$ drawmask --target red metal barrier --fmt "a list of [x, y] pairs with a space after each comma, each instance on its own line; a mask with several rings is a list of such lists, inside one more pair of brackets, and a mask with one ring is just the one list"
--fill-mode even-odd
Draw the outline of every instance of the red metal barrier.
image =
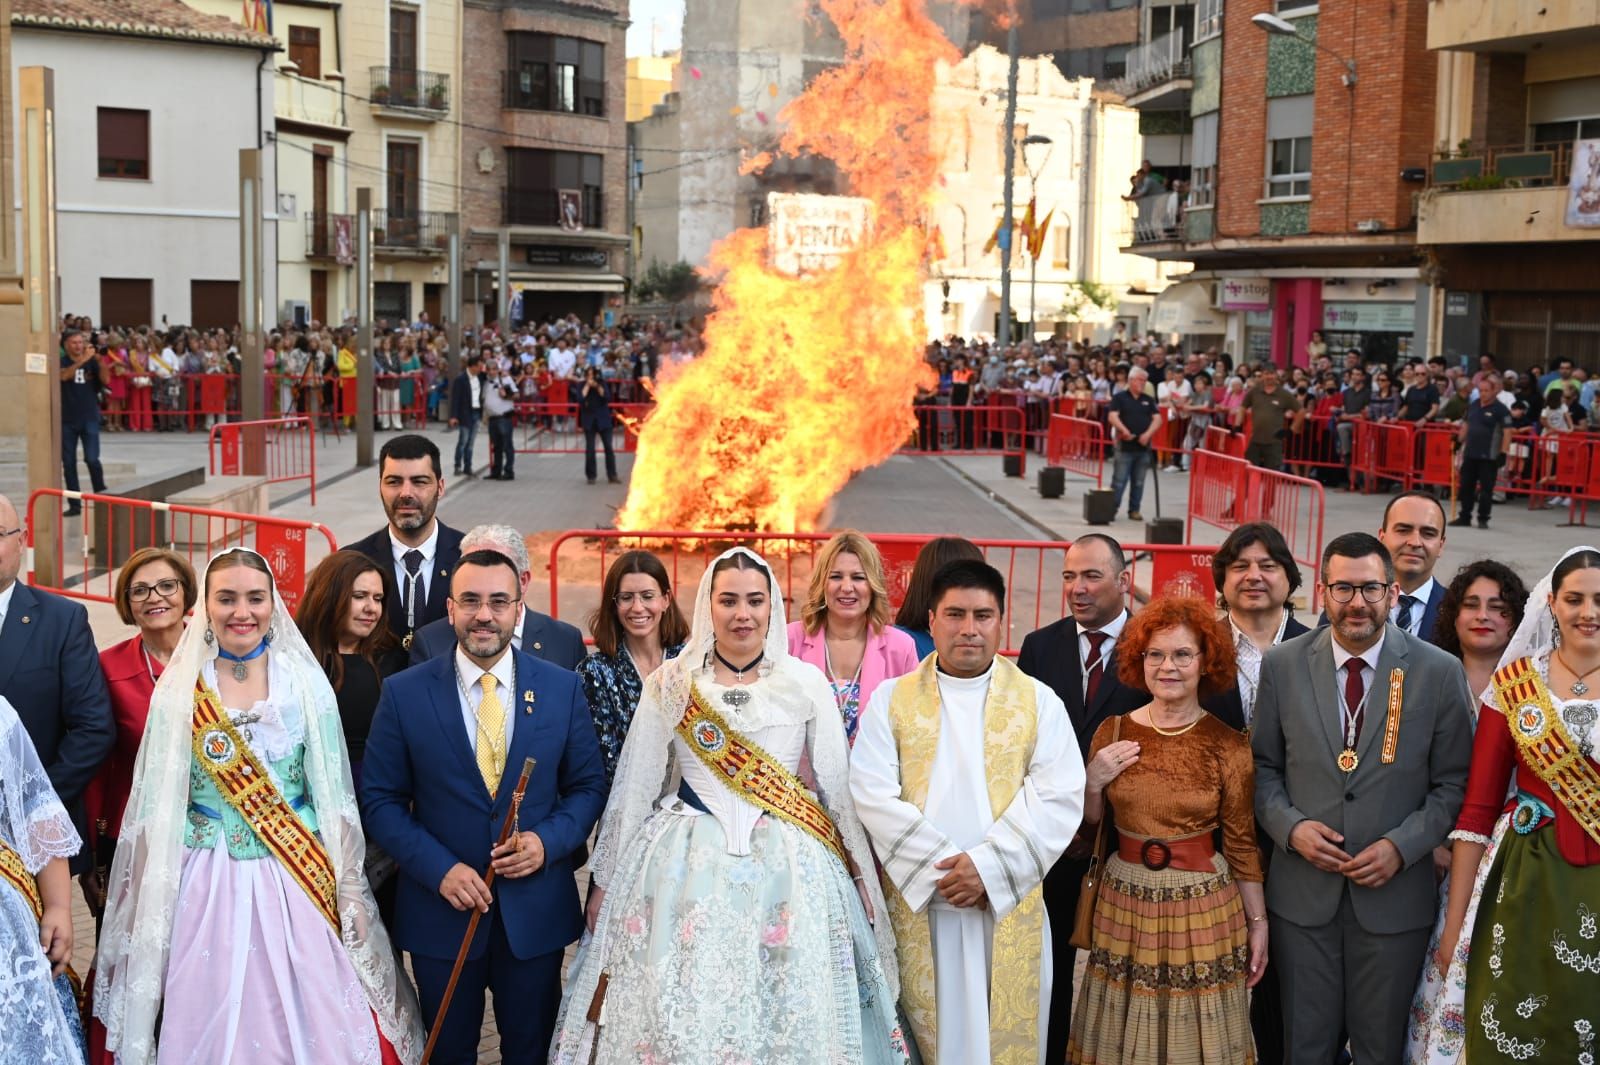
[[[169, 378], [151, 377], [151, 385], [139, 390], [130, 386], [128, 405], [121, 415], [135, 431], [162, 428], [189, 431], [208, 429], [219, 422], [240, 417], [239, 377], [235, 374], [176, 374]], [[354, 378], [322, 378], [268, 373], [264, 385], [266, 414], [276, 417], [309, 416], [312, 406], [312, 393], [316, 393], [319, 419], [328, 419], [336, 432], [341, 426], [337, 420], [354, 418], [357, 398]], [[379, 375], [375, 382], [375, 413], [381, 422], [390, 417], [403, 423], [400, 427], [423, 427], [426, 422], [426, 393], [421, 372], [395, 375]], [[406, 381], [412, 383], [412, 401], [408, 405], [393, 397], [395, 392], [403, 392]], [[149, 405], [135, 410], [137, 391]]]
[[[215, 553], [233, 547], [251, 547], [265, 558], [274, 574], [278, 590], [291, 612], [297, 609], [309, 569], [308, 550], [317, 534], [326, 541], [327, 554], [338, 548], [332, 532], [321, 523], [200, 508], [57, 489], [39, 489], [28, 498], [26, 522], [29, 545], [39, 550], [40, 505], [55, 509], [48, 524], [53, 531], [48, 553], [59, 562], [60, 575], [51, 583], [34, 571], [27, 576], [30, 585], [71, 597], [98, 602], [112, 603], [119, 568], [136, 549], [151, 546], [166, 547], [184, 556], [199, 574]], [[82, 517], [67, 519], [61, 514], [66, 502], [82, 503]]]
[[1245, 524], [1258, 521], [1270, 523], [1282, 533], [1295, 559], [1312, 577], [1311, 603], [1314, 609], [1320, 601], [1319, 577], [1325, 522], [1326, 503], [1324, 486], [1313, 480], [1253, 466], [1245, 460], [1206, 450], [1193, 453], [1190, 472], [1186, 540], [1193, 541], [1195, 524], [1208, 525], [1226, 534]]
[[1284, 464], [1289, 470], [1304, 475], [1314, 469], [1343, 469], [1346, 465], [1345, 459], [1338, 454], [1336, 435], [1325, 420], [1320, 421], [1309, 418], [1304, 419], [1298, 430], [1289, 432], [1284, 438]]
[[246, 459], [247, 452], [259, 449], [261, 456], [261, 468], [269, 483], [280, 483], [303, 479], [308, 481], [310, 504], [316, 505], [316, 470], [315, 433], [308, 417], [290, 417], [248, 422], [223, 422], [212, 427], [208, 442], [209, 470], [211, 475], [238, 475], [249, 464]]
[[[518, 403], [515, 410], [517, 423], [521, 426], [522, 442], [516, 449], [517, 454], [582, 454], [586, 452], [586, 437], [578, 422], [579, 405], [575, 403]], [[653, 403], [613, 403], [609, 404], [613, 415], [613, 446], [616, 451], [630, 453], [637, 449], [637, 423], [654, 407]], [[597, 438], [597, 447], [603, 446]]]
[[1412, 487], [1425, 487], [1444, 490], [1445, 496], [1453, 502], [1458, 490], [1458, 465], [1455, 451], [1459, 427], [1446, 423], [1422, 423], [1414, 429], [1415, 451], [1415, 470], [1412, 480]]
[[1600, 435], [1589, 433], [1567, 433], [1558, 435], [1553, 486], [1568, 500], [1569, 524], [1587, 525], [1587, 509], [1591, 503], [1600, 503]]
[[1018, 476], [1024, 473], [1028, 446], [1027, 411], [1020, 407], [1002, 404], [956, 407], [940, 404], [917, 404], [912, 407], [917, 420], [917, 427], [908, 445], [902, 447], [898, 453], [912, 455], [1016, 455], [1018, 462]]
[[1243, 458], [1246, 447], [1246, 436], [1240, 432], [1232, 432], [1220, 425], [1212, 424], [1207, 428], [1203, 444], [1203, 449], [1216, 453], [1238, 458]]
[[1107, 443], [1102, 425], [1093, 420], [1056, 414], [1051, 416], [1045, 459], [1049, 465], [1062, 467], [1071, 473], [1093, 479], [1097, 489], [1103, 487], [1104, 471]]
[[1362, 482], [1364, 492], [1371, 493], [1379, 489], [1383, 480], [1394, 481], [1403, 489], [1409, 489], [1415, 476], [1414, 457], [1414, 426], [1409, 423], [1380, 423], [1364, 420], [1355, 421], [1350, 469], [1351, 487], [1355, 489], [1358, 479]]
[[[680, 603], [686, 605], [711, 558], [727, 548], [741, 543], [762, 554], [770, 564], [794, 619], [807, 589], [815, 556], [830, 533], [755, 533], [716, 531], [623, 532], [615, 530], [573, 530], [557, 536], [548, 549], [549, 613], [583, 624], [597, 606], [605, 572], [620, 552], [638, 548], [654, 551], [665, 565]], [[1065, 590], [1059, 579], [1068, 542], [978, 539], [973, 541], [1007, 580], [1006, 627], [1001, 652], [1015, 656], [1026, 633], [1059, 619], [1067, 612]], [[1130, 606], [1155, 594], [1188, 594], [1215, 601], [1210, 569], [1214, 546], [1126, 544], [1133, 582]], [[871, 533], [869, 537], [883, 555], [891, 602], [899, 606], [918, 552], [932, 535]]]

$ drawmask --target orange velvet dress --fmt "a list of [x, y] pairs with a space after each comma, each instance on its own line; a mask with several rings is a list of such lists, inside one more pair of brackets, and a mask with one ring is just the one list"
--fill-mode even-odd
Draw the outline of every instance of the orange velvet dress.
[[[1135, 837], [1172, 841], [1210, 833], [1221, 842], [1208, 870], [1153, 869], [1117, 857], [1116, 831], [1107, 831], [1108, 858], [1095, 907], [1093, 940], [1069, 1038], [1069, 1061], [1099, 1065], [1187, 1065], [1213, 1062], [1250, 1063], [1255, 1059], [1249, 1019], [1247, 926], [1237, 881], [1262, 881], [1263, 873], [1255, 836], [1254, 765], [1248, 738], [1207, 713], [1191, 729], [1167, 736], [1124, 716], [1119, 738], [1141, 744], [1139, 761], [1122, 772], [1105, 790], [1116, 829]], [[1114, 720], [1103, 723], [1091, 741], [1088, 760], [1113, 741]]]

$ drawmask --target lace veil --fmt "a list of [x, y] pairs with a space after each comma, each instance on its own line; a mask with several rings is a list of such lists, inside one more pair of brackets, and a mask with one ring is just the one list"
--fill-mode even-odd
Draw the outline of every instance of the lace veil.
[[37, 874], [52, 858], [71, 858], [78, 853], [82, 844], [68, 813], [54, 791], [34, 746], [12, 704], [0, 695], [0, 839], [14, 849], [30, 874]]
[[715, 564], [739, 553], [761, 564], [768, 572], [771, 613], [757, 682], [766, 703], [780, 708], [788, 723], [807, 725], [807, 743], [818, 797], [838, 828], [858, 874], [863, 876], [875, 913], [874, 927], [881, 963], [892, 991], [898, 996], [898, 975], [892, 931], [866, 834], [855, 812], [848, 788], [848, 741], [827, 680], [819, 670], [789, 654], [783, 595], [770, 566], [750, 549], [738, 546], [717, 557], [706, 569], [695, 596], [690, 636], [679, 656], [663, 662], [645, 681], [640, 703], [629, 729], [591, 864], [595, 882], [607, 888], [625, 850], [659, 799], [675, 794], [682, 777], [672, 754], [675, 731], [696, 677], [707, 672], [715, 638], [710, 599]]
[[[1533, 658], [1543, 674], [1548, 656], [1555, 645], [1556, 623], [1549, 602], [1553, 587], [1553, 575], [1560, 562], [1579, 552], [1600, 550], [1586, 545], [1578, 545], [1566, 551], [1558, 562], [1540, 580], [1530, 592], [1522, 621], [1499, 661], [1496, 671], [1524, 657]], [[1478, 696], [1482, 705], [1498, 707], [1493, 683]]]
[[[200, 617], [186, 629], [154, 691], [107, 890], [107, 907], [96, 960], [94, 1012], [107, 1029], [107, 1046], [124, 1065], [144, 1065], [155, 1060], [157, 1028], [182, 873], [184, 828], [189, 796], [194, 688], [206, 665], [216, 657], [216, 646], [205, 643], [204, 588]], [[304, 717], [306, 782], [317, 811], [320, 837], [337, 874], [341, 939], [382, 1032], [406, 1065], [420, 1061], [424, 1041], [414, 991], [399, 974], [393, 949], [363, 871], [365, 843], [335, 694], [280, 597], [274, 582], [272, 632], [268, 661], [273, 685], [285, 680], [290, 691], [272, 693], [298, 707]]]

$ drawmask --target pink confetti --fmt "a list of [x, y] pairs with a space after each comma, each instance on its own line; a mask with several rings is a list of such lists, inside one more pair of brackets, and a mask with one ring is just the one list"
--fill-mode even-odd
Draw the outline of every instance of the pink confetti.
[[690, 67], [689, 71], [692, 77], [697, 80], [701, 79], [703, 75], [700, 69], [696, 67]]
[[768, 124], [768, 115], [763, 111], [757, 111], [756, 114], [757, 119], [763, 124]]

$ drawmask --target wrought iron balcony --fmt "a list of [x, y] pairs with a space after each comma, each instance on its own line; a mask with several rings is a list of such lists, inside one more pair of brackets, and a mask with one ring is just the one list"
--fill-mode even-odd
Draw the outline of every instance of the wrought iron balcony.
[[395, 212], [391, 210], [375, 209], [372, 213], [373, 243], [378, 255], [404, 254], [432, 256], [447, 254], [449, 234], [457, 231], [458, 214], [442, 212]]
[[354, 251], [354, 217], [347, 214], [306, 212], [305, 216], [306, 258], [347, 262], [353, 261]]
[[373, 107], [415, 113], [422, 117], [433, 118], [448, 115], [450, 108], [450, 87], [448, 74], [387, 66], [370, 67], [369, 98]]

